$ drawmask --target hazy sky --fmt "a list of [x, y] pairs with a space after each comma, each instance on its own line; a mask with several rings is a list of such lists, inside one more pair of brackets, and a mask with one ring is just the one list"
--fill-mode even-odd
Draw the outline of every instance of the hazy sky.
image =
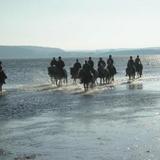
[[65, 49], [90, 49], [113, 48], [131, 48], [152, 47], [160, 47], [160, 0], [0, 0], [0, 45], [31, 45], [42, 46], [57, 47]]

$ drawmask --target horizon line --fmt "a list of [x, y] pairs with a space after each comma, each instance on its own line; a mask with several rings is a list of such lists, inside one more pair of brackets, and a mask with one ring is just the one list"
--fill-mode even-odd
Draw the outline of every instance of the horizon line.
[[142, 49], [153, 49], [160, 48], [160, 47], [129, 47], [115, 48], [105, 48], [91, 49], [66, 49], [59, 47], [44, 46], [42, 45], [0, 45], [0, 47], [36, 47], [45, 48], [56, 49], [60, 49], [68, 52], [72, 51], [70, 52], [77, 51], [92, 51], [107, 50], [107, 51], [114, 50], [127, 50]]

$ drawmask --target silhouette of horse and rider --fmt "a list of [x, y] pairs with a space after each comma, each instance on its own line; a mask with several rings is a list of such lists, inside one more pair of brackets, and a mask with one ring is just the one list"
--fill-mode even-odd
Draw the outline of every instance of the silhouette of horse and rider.
[[[90, 56], [88, 60], [89, 61], [85, 60], [83, 67], [77, 58], [76, 61], [72, 68], [70, 68], [71, 79], [72, 77], [75, 83], [78, 78], [83, 85], [85, 91], [87, 91], [89, 87], [93, 87], [97, 82], [97, 78], [101, 79], [100, 80], [100, 84], [105, 84], [112, 83], [114, 80], [114, 76], [117, 72], [115, 67], [114, 65], [114, 61], [111, 55], [110, 54], [108, 60], [107, 58], [107, 63], [104, 61], [102, 57], [100, 57], [98, 62], [97, 69], [97, 71], [94, 67], [94, 62]], [[48, 74], [51, 78], [51, 82], [56, 84], [57, 86], [61, 86], [64, 81], [65, 85], [67, 82], [68, 77], [66, 69], [64, 69], [65, 65], [65, 64], [61, 57], [58, 57], [58, 60], [54, 57], [50, 63], [50, 65], [48, 68]], [[143, 66], [140, 59], [138, 55], [137, 56], [134, 62], [132, 55], [130, 57], [127, 64], [126, 72], [126, 76], [129, 76], [129, 80], [135, 79], [135, 77], [137, 72], [137, 77], [141, 77], [142, 76]], [[7, 77], [2, 67], [2, 63], [0, 60], [0, 92], [2, 92], [2, 87], [4, 83], [5, 85], [5, 79], [6, 81]]]
[[61, 57], [58, 57], [58, 60], [54, 59], [56, 58], [54, 57], [51, 62], [50, 65], [50, 67], [48, 67], [48, 73], [51, 79], [51, 82], [56, 84], [57, 86], [61, 86], [63, 81], [61, 80], [64, 80], [64, 83], [67, 83], [67, 72], [64, 68], [65, 64]]
[[108, 83], [106, 84], [113, 82], [114, 80], [114, 76], [117, 72], [115, 67], [113, 63], [114, 63], [114, 62], [111, 55], [109, 55], [109, 57], [107, 61], [107, 68], [106, 65], [105, 61], [101, 58], [99, 59], [98, 66], [98, 76], [100, 79], [100, 84]]
[[108, 60], [107, 61], [107, 68], [105, 61], [101, 58], [99, 58], [98, 66], [98, 70], [94, 69], [94, 62], [90, 56], [88, 60], [88, 62], [86, 59], [82, 68], [81, 65], [77, 58], [76, 62], [70, 70], [71, 75], [74, 80], [75, 83], [76, 81], [76, 79], [80, 79], [80, 82], [84, 84], [83, 85], [86, 92], [87, 91], [90, 85], [92, 88], [96, 83], [97, 82], [97, 78], [100, 78], [100, 84], [108, 83], [112, 83], [110, 82], [114, 81], [114, 76], [116, 73], [116, 69], [113, 64], [113, 60], [111, 55], [110, 55]]
[[128, 61], [126, 71], [126, 76], [129, 76], [129, 80], [131, 80], [135, 79], [136, 74], [137, 72], [137, 76], [140, 77], [142, 76], [143, 66], [139, 57], [139, 55], [138, 54], [136, 58], [134, 62], [132, 55], [131, 57], [130, 55], [130, 59]]
[[82, 68], [79, 73], [79, 75], [81, 83], [83, 83], [84, 89], [86, 92], [88, 89], [90, 84], [90, 87], [94, 87], [92, 86], [94, 85], [97, 78], [97, 73], [95, 69], [92, 67], [94, 67], [94, 63], [92, 62], [90, 61], [92, 61], [90, 57], [88, 62], [86, 59], [85, 62]]
[[81, 65], [81, 64], [77, 58], [75, 63], [74, 63], [73, 67], [70, 68], [70, 70], [71, 78], [72, 78], [74, 83], [76, 83], [76, 80], [80, 78], [79, 76], [79, 72], [80, 72], [82, 66]]
[[80, 63], [77, 58], [76, 61], [72, 68], [70, 68], [71, 78], [73, 78], [74, 82], [75, 83], [76, 83], [76, 79], [79, 79], [81, 84], [82, 82], [85, 90], [85, 91], [88, 90], [88, 89], [90, 83], [93, 88], [93, 84], [95, 84], [97, 73], [95, 69], [94, 68], [94, 63], [91, 57], [90, 56], [88, 62], [86, 59], [85, 62], [82, 67]]

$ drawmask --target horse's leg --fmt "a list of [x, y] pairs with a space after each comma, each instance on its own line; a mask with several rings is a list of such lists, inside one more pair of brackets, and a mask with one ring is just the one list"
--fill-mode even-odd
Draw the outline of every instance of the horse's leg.
[[50, 80], [53, 85], [53, 83], [52, 76], [51, 78], [50, 76]]
[[108, 84], [108, 77], [106, 75], [106, 84]]
[[55, 79], [56, 87], [58, 85], [58, 81], [56, 77]]
[[112, 77], [112, 81], [114, 82], [114, 74]]
[[103, 77], [103, 84], [105, 84], [105, 77]]
[[76, 78], [73, 79], [73, 84], [76, 84]]
[[102, 85], [102, 78], [100, 78], [100, 85]]
[[54, 79], [55, 78], [51, 77], [51, 83], [54, 84]]
[[84, 89], [85, 93], [86, 91], [86, 87], [85, 83], [83, 83]]
[[58, 87], [60, 87], [60, 80], [58, 80], [57, 83]]
[[86, 87], [88, 92], [89, 84], [90, 83], [85, 84], [88, 86]]
[[111, 82], [111, 76], [109, 76], [108, 79], [108, 84], [112, 83]]
[[94, 78], [91, 82], [91, 83], [90, 87], [93, 88], [94, 82]]
[[98, 85], [98, 82], [96, 77], [95, 81], [95, 85]]
[[135, 79], [135, 72], [133, 75], [133, 79]]
[[67, 76], [65, 78], [66, 84], [67, 86], [68, 81], [68, 77]]
[[140, 78], [142, 75], [142, 70], [140, 70]]
[[94, 77], [92, 84], [92, 88], [95, 87], [95, 83], [96, 79]]
[[2, 94], [2, 84], [0, 84], [0, 91]]
[[108, 77], [108, 84], [110, 84], [111, 78], [110, 74]]
[[68, 78], [66, 76], [66, 85], [68, 82]]
[[57, 86], [60, 87], [61, 85], [61, 79], [58, 79], [57, 82]]
[[62, 86], [62, 79], [60, 79], [59, 82], [60, 86]]
[[51, 80], [52, 84], [55, 84], [56, 82], [54, 77], [52, 77]]
[[112, 76], [110, 74], [109, 79], [109, 83], [110, 85], [111, 81]]
[[60, 80], [56, 79], [56, 85], [59, 86], [59, 81]]

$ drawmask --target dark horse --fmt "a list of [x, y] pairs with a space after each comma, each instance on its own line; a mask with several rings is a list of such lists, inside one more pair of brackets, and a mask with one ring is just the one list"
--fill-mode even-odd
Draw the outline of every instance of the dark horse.
[[96, 75], [95, 73], [95, 75], [89, 70], [81, 69], [79, 73], [79, 78], [80, 76], [81, 83], [83, 83], [84, 88], [85, 92], [88, 91], [88, 90], [90, 83], [92, 87], [95, 82], [96, 78], [95, 79]]
[[117, 72], [115, 67], [112, 63], [111, 65], [108, 65], [107, 68], [109, 71], [109, 82], [110, 84], [113, 80], [114, 82], [114, 76]]
[[108, 69], [103, 67], [98, 67], [98, 76], [100, 79], [100, 84], [109, 83], [109, 80], [110, 74]]
[[64, 68], [63, 70], [59, 69], [55, 66], [52, 66], [48, 67], [48, 75], [50, 76], [52, 84], [56, 84], [57, 86], [61, 86], [62, 84], [62, 82], [67, 83], [67, 72]]
[[141, 62], [137, 64], [136, 63], [136, 68], [137, 76], [140, 77], [142, 76], [143, 66]]
[[131, 66], [126, 68], [126, 76], [129, 76], [129, 80], [134, 79], [135, 79], [135, 75], [136, 69], [134, 65]]
[[73, 79], [73, 83], [76, 83], [76, 80], [79, 79], [80, 79], [79, 74], [80, 69], [77, 69], [73, 67], [71, 68], [70, 69], [71, 78]]

